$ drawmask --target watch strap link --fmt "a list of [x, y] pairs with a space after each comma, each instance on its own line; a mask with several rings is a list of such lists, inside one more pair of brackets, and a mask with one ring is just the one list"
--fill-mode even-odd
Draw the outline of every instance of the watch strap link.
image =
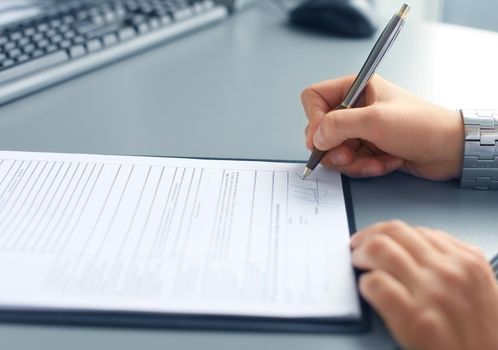
[[488, 110], [462, 109], [460, 112], [464, 121], [465, 133], [465, 141], [464, 156], [461, 183], [461, 187], [482, 190], [494, 189], [492, 190], [498, 190], [498, 110]]

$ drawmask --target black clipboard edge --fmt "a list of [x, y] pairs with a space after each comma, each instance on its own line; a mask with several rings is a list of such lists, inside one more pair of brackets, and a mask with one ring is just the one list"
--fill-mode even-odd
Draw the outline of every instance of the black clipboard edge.
[[[352, 199], [351, 184], [351, 179], [343, 174], [341, 176], [341, 180], [343, 188], [344, 197], [350, 235], [353, 235], [357, 231], [355, 219], [354, 208]], [[364, 298], [359, 292], [359, 287], [358, 292], [362, 317], [361, 322], [365, 328], [364, 327], [365, 332], [371, 328], [371, 308]], [[364, 271], [354, 268], [355, 278], [356, 276], [357, 288], [358, 286], [359, 278]]]
[[193, 330], [214, 331], [246, 332], [285, 333], [306, 333], [321, 334], [328, 333], [355, 334], [367, 330], [364, 323], [356, 319], [341, 318], [323, 319], [294, 319], [245, 316], [191, 315], [132, 312], [111, 312], [67, 310], [62, 311], [46, 310], [6, 310], [0, 312], [0, 322], [5, 323], [67, 326], [72, 327], [76, 326], [147, 329]]
[[[154, 329], [222, 331], [247, 332], [288, 333], [339, 333], [343, 334], [367, 332], [371, 327], [371, 315], [369, 307], [357, 289], [360, 304], [361, 318], [336, 317], [332, 318], [287, 318], [240, 316], [230, 316], [197, 314], [171, 314], [147, 312], [103, 311], [92, 310], [86, 311], [66, 309], [62, 311], [50, 309], [0, 309], [0, 323], [47, 325], [74, 327], [84, 326], [89, 327], [98, 327]], [[355, 218], [349, 178], [341, 174], [343, 191], [350, 235], [356, 232]], [[162, 156], [146, 156], [142, 157], [181, 158], [208, 160], [249, 161], [290, 163], [305, 163], [300, 160], [286, 160], [190, 157]], [[361, 272], [356, 268], [354, 271], [357, 282]]]

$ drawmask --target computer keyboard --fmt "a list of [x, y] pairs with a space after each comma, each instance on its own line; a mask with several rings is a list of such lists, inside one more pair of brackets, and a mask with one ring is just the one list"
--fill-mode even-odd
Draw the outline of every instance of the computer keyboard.
[[109, 63], [181, 35], [217, 22], [227, 16], [227, 8], [210, 0], [73, 0], [56, 1], [45, 9], [42, 15], [0, 27], [0, 105], [4, 103]]

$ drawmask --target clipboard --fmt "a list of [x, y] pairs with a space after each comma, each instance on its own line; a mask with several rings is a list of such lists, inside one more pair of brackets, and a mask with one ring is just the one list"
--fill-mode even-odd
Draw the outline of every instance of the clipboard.
[[[47, 324], [69, 326], [85, 326], [168, 329], [208, 330], [225, 331], [271, 332], [296, 333], [355, 333], [367, 331], [370, 327], [370, 309], [359, 293], [356, 283], [356, 290], [360, 303], [361, 313], [360, 317], [319, 317], [315, 318], [297, 317], [271, 317], [198, 314], [181, 314], [157, 312], [125, 311], [112, 311], [65, 309], [61, 310], [46, 308], [18, 308], [0, 307], [0, 322], [11, 323]], [[356, 231], [349, 178], [341, 175], [342, 185], [350, 235]], [[361, 272], [355, 270], [356, 280]]]

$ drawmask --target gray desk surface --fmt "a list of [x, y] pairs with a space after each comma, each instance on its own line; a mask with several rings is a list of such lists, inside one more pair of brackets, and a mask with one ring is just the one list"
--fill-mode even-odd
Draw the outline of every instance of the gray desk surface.
[[[372, 40], [351, 41], [298, 32], [287, 27], [283, 15], [270, 4], [261, 4], [215, 27], [92, 73], [0, 108], [0, 149], [94, 153], [273, 159], [306, 159], [308, 154], [304, 147], [303, 132], [305, 121], [299, 100], [300, 91], [312, 82], [357, 72], [371, 47]], [[425, 97], [454, 108], [462, 106], [498, 106], [496, 82], [498, 77], [498, 34], [443, 25], [414, 22], [408, 22], [405, 30], [382, 66], [381, 73], [391, 80]], [[88, 349], [92, 348], [149, 349], [253, 349], [257, 348], [290, 349], [388, 349], [395, 348], [385, 329], [376, 321], [371, 333], [360, 335], [298, 335], [136, 330], [0, 325], [1, 344], [4, 349]], [[384, 178], [353, 181], [352, 187], [357, 226], [361, 228], [378, 220], [400, 218], [414, 224], [432, 226], [452, 232], [456, 237], [480, 246], [489, 255], [498, 250], [496, 219], [498, 192], [478, 192], [459, 190], [457, 183], [439, 183], [424, 181], [402, 174], [393, 174]]]

